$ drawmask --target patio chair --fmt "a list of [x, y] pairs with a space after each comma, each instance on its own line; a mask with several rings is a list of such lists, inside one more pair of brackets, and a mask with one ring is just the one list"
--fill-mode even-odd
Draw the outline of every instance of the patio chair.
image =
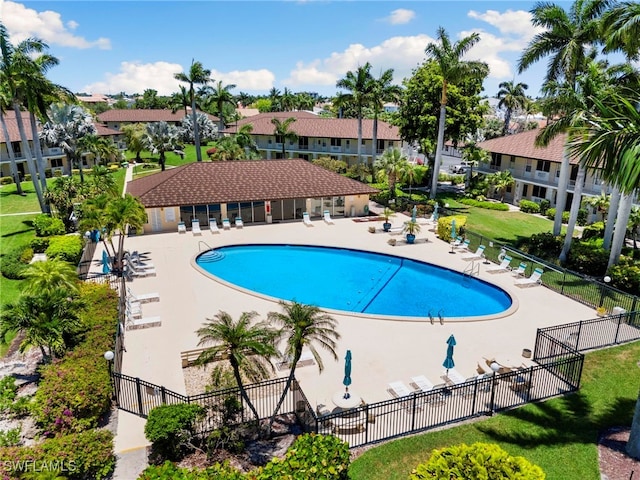
[[303, 223], [307, 226], [313, 226], [313, 225], [311, 221], [310, 216], [308, 212], [303, 212]]
[[156, 272], [155, 268], [148, 268], [144, 269], [136, 266], [133, 262], [127, 262], [126, 267], [128, 273], [135, 277], [140, 277], [155, 276]]
[[510, 268], [510, 264], [512, 260], [512, 257], [505, 255], [503, 259], [499, 265], [494, 265], [487, 267], [486, 272], [491, 273], [502, 273], [508, 271]]
[[241, 217], [236, 217], [235, 221], [235, 225], [237, 229], [243, 228], [243, 221]]
[[209, 227], [212, 234], [215, 233], [220, 233], [220, 231], [218, 227], [216, 218], [209, 218]]
[[433, 383], [424, 375], [417, 376], [411, 377], [411, 385], [415, 386], [419, 391], [426, 392], [431, 391], [434, 387]]
[[178, 225], [178, 233], [186, 233], [186, 226], [184, 222], [179, 222]]
[[330, 224], [334, 224], [334, 222], [330, 215], [330, 214], [329, 210], [324, 210], [324, 218], [325, 223]]
[[536, 267], [530, 277], [526, 278], [521, 278], [514, 280], [514, 284], [519, 287], [524, 287], [537, 286], [541, 284], [541, 277], [544, 272], [540, 267]]
[[512, 270], [512, 276], [517, 277], [521, 277], [525, 275], [527, 264], [523, 262], [521, 262], [516, 270]]
[[127, 315], [126, 324], [126, 330], [131, 330], [143, 328], [161, 326], [161, 321], [160, 316], [135, 318]]
[[450, 244], [452, 248], [456, 248], [460, 247], [463, 243], [464, 241], [463, 237], [459, 236], [450, 242]]
[[389, 388], [388, 391], [393, 397], [398, 398], [408, 396], [412, 394], [412, 391], [401, 381], [395, 381], [388, 384]]
[[200, 226], [199, 220], [197, 219], [193, 219], [192, 222], [192, 232], [194, 236], [199, 235], [203, 234], [202, 233]]
[[473, 261], [480, 260], [484, 258], [484, 251], [486, 247], [483, 245], [479, 245], [475, 253], [470, 254], [472, 255], [463, 256], [461, 260], [468, 261]]
[[231, 227], [230, 221], [228, 218], [224, 218], [222, 221], [223, 229], [225, 230], [229, 230]]
[[468, 239], [462, 239], [461, 243], [456, 247], [455, 248], [460, 251], [471, 251], [469, 250], [470, 244], [470, 240]]
[[127, 294], [129, 298], [140, 303], [145, 303], [152, 302], [160, 300], [159, 293], [150, 293], [140, 294], [136, 295], [130, 288], [127, 288]]
[[129, 263], [132, 263], [136, 269], [154, 269], [155, 267], [154, 263], [144, 261], [140, 255], [136, 250], [130, 253], [126, 252], [124, 256], [125, 260]]

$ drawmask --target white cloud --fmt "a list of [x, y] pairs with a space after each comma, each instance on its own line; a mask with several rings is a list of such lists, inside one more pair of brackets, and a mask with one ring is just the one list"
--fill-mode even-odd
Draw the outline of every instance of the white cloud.
[[532, 16], [530, 12], [519, 10], [516, 11], [508, 10], [503, 13], [493, 10], [488, 10], [482, 13], [472, 10], [467, 15], [471, 18], [483, 21], [497, 28], [500, 33], [506, 35], [513, 35], [522, 44], [526, 44], [537, 34], [545, 30], [540, 27], [534, 27], [531, 22]]
[[352, 71], [370, 61], [373, 67], [372, 73], [375, 78], [383, 71], [390, 68], [394, 68], [394, 81], [399, 84], [402, 79], [411, 75], [412, 70], [418, 66], [425, 58], [424, 48], [433, 39], [427, 35], [420, 35], [403, 37], [399, 36], [390, 38], [379, 44], [372, 47], [367, 47], [361, 44], [351, 44], [343, 52], [334, 52], [324, 59], [315, 59], [309, 62], [297, 62], [296, 67], [282, 83], [294, 87], [307, 87], [313, 85], [320, 85], [325, 86], [332, 85], [348, 71]]
[[224, 85], [233, 84], [237, 86], [231, 93], [237, 93], [241, 91], [269, 90], [274, 86], [275, 76], [270, 70], [264, 69], [258, 70], [232, 71], [224, 73], [214, 70], [211, 71], [211, 77], [216, 81], [222, 81]]
[[79, 24], [73, 21], [68, 21], [66, 28], [59, 13], [49, 10], [41, 12], [28, 8], [21, 4], [5, 0], [2, 7], [3, 11], [3, 22], [9, 34], [12, 43], [17, 43], [29, 37], [38, 37], [50, 45], [58, 45], [73, 48], [86, 49], [95, 47], [106, 50], [111, 49], [110, 39], [105, 38], [89, 41], [83, 37], [72, 34], [70, 30], [75, 30]]
[[[121, 62], [119, 73], [107, 73], [104, 80], [84, 86], [82, 90], [86, 92], [99, 93], [112, 93], [125, 92], [129, 94], [141, 94], [147, 89], [154, 89], [162, 96], [167, 96], [178, 91], [180, 85], [187, 86], [174, 78], [175, 74], [184, 71], [183, 66], [179, 64], [160, 61], [153, 63]], [[275, 77], [273, 73], [265, 69], [257, 70], [221, 72], [212, 69], [211, 76], [214, 81], [222, 81], [223, 85], [236, 84], [236, 89], [231, 93], [237, 93], [241, 91], [269, 90], [274, 84]]]
[[392, 11], [390, 15], [385, 19], [393, 25], [407, 24], [408, 23], [415, 18], [415, 12], [411, 10], [405, 9], [397, 9]]

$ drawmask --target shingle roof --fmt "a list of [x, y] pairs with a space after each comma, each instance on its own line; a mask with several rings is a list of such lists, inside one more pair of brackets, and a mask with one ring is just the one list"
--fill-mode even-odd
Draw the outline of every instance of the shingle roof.
[[127, 185], [127, 192], [139, 198], [145, 207], [164, 207], [184, 205], [199, 205], [220, 203], [299, 198], [313, 198], [377, 193], [377, 190], [357, 181], [332, 172], [301, 159], [284, 159], [279, 160], [230, 161], [224, 162], [198, 162], [192, 163], [134, 180]]
[[[545, 147], [535, 147], [535, 138], [540, 132], [539, 128], [519, 133], [500, 137], [478, 143], [477, 146], [490, 152], [516, 156], [533, 159], [546, 160], [557, 162], [561, 162], [567, 137], [565, 133], [557, 136]], [[578, 159], [572, 156], [571, 163], [577, 163]]]
[[[114, 109], [107, 110], [97, 116], [100, 122], [118, 122], [139, 123], [160, 122], [158, 121], [173, 122], [181, 122], [185, 115], [182, 109], [175, 112], [168, 109]], [[207, 115], [211, 121], [218, 122], [219, 118], [208, 113]]]
[[[282, 120], [290, 117], [297, 118], [288, 128], [300, 136], [322, 138], [335, 138], [358, 139], [358, 119], [343, 119], [319, 117], [311, 112], [299, 111], [296, 112], [269, 112], [242, 119], [237, 122], [237, 129], [235, 125], [227, 128], [223, 133], [235, 133], [242, 125], [249, 124], [253, 126], [252, 135], [274, 135], [274, 126], [271, 122], [272, 117]], [[399, 129], [379, 119], [377, 134], [378, 140], [387, 140], [400, 141]], [[373, 119], [362, 119], [362, 137], [369, 139], [373, 137]]]

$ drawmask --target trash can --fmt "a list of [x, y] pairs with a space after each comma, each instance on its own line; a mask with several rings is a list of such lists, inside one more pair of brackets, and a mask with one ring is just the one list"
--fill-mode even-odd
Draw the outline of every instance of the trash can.
[[531, 349], [525, 348], [524, 348], [522, 352], [522, 356], [525, 358], [531, 358], [532, 354], [532, 353]]

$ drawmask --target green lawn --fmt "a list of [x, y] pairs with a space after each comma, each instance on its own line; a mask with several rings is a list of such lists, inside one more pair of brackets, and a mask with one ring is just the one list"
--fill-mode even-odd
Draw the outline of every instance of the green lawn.
[[468, 424], [396, 440], [368, 450], [353, 462], [349, 471], [352, 480], [406, 480], [413, 467], [427, 460], [432, 449], [460, 443], [472, 443], [478, 441], [496, 443], [511, 454], [522, 456], [541, 466], [549, 480], [600, 480], [596, 442], [599, 432], [611, 426], [630, 425], [638, 392], [637, 360], [640, 355], [640, 341], [625, 346], [597, 351], [587, 355], [582, 376], [582, 386], [578, 393], [536, 404], [532, 404]]
[[[21, 185], [25, 196], [21, 196], [16, 193], [16, 184], [5, 185], [0, 188], [0, 215], [28, 212], [39, 212], [40, 208], [33, 183], [30, 181], [28, 182], [22, 182]], [[51, 179], [47, 179], [47, 183], [53, 180]]]

